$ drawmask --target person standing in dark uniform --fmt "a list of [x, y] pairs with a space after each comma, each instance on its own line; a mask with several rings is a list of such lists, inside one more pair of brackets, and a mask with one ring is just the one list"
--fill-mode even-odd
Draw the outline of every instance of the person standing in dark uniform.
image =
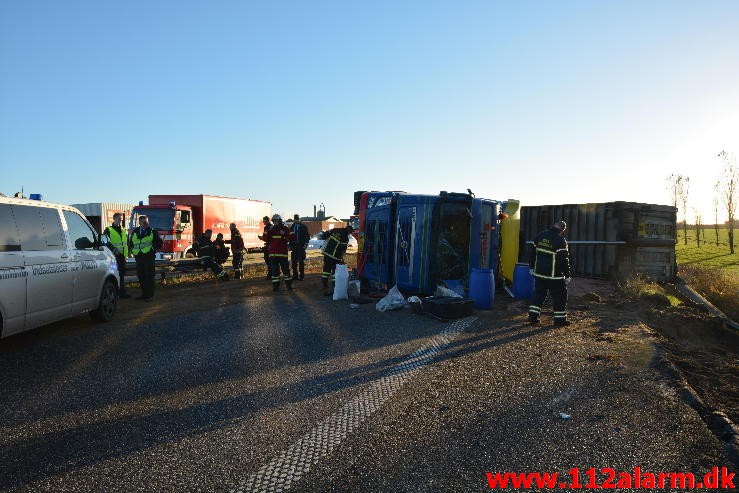
[[[348, 247], [349, 237], [353, 231], [353, 227], [349, 225], [343, 228], [336, 228], [325, 231], [320, 238], [326, 240], [322, 249], [323, 257], [323, 269], [321, 279], [324, 289], [329, 289], [329, 278], [333, 284], [335, 270], [337, 264], [344, 264], [343, 257]], [[328, 290], [324, 294], [331, 294]]]
[[285, 277], [285, 283], [288, 290], [292, 290], [292, 277], [290, 274], [290, 268], [288, 260], [288, 243], [293, 240], [293, 232], [282, 223], [281, 215], [275, 214], [272, 218], [273, 224], [269, 232], [265, 232], [264, 236], [269, 245], [269, 256], [271, 263], [273, 290], [278, 292], [280, 283], [280, 269]]
[[530, 324], [538, 324], [542, 305], [548, 293], [551, 293], [554, 313], [554, 325], [569, 325], [567, 318], [567, 286], [571, 280], [568, 246], [563, 234], [567, 227], [565, 221], [558, 221], [550, 228], [538, 234], [534, 240], [533, 249], [530, 254], [530, 264], [531, 272], [535, 279], [535, 288], [528, 314]]
[[307, 226], [300, 221], [300, 216], [295, 213], [293, 222], [291, 229], [294, 236], [294, 240], [290, 242], [292, 273], [293, 279], [304, 280], [304, 269], [306, 254], [306, 250], [309, 240], [309, 235]]
[[231, 236], [232, 262], [234, 272], [234, 279], [242, 279], [242, 270], [244, 255], [246, 252], [244, 240], [234, 222], [229, 225]]
[[122, 213], [116, 212], [113, 216], [113, 222], [110, 226], [106, 227], [102, 234], [103, 239], [107, 246], [115, 256], [120, 278], [119, 298], [131, 298], [126, 292], [124, 280], [127, 270], [126, 259], [129, 253], [128, 236], [127, 232], [122, 226]]
[[129, 240], [129, 246], [135, 258], [137, 275], [142, 291], [142, 295], [137, 298], [147, 302], [153, 301], [155, 281], [155, 252], [161, 249], [163, 245], [162, 240], [157, 231], [150, 227], [147, 215], [141, 215], [139, 218], [139, 226], [130, 233]]
[[269, 253], [269, 243], [267, 239], [268, 234], [272, 227], [269, 216], [264, 216], [263, 219], [264, 228], [263, 231], [263, 235], [258, 236], [259, 239], [264, 241], [264, 245], [263, 249], [264, 259], [267, 269], [267, 274], [266, 279], [271, 281], [272, 279], [271, 267]]

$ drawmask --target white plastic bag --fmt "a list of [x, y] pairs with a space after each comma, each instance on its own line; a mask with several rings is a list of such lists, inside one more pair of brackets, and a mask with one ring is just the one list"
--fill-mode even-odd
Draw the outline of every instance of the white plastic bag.
[[402, 294], [398, 289], [396, 285], [389, 291], [387, 295], [380, 300], [376, 305], [376, 310], [382, 312], [395, 309], [402, 308], [406, 303], [406, 302]]
[[461, 298], [464, 297], [457, 292], [453, 290], [440, 285], [438, 285], [434, 294], [436, 296], [456, 297]]
[[335, 272], [335, 277], [333, 297], [333, 301], [348, 299], [348, 288], [349, 274], [347, 266], [344, 264], [337, 264]]

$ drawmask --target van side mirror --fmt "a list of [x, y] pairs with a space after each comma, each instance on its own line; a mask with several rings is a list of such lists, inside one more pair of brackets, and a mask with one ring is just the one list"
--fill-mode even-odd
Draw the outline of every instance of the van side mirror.
[[93, 242], [92, 242], [86, 237], [81, 237], [77, 239], [76, 239], [74, 245], [75, 243], [75, 249], [76, 249], [80, 250], [93, 248], [95, 246]]

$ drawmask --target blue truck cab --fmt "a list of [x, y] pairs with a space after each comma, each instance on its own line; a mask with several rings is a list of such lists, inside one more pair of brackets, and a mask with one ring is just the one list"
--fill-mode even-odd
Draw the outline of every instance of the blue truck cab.
[[441, 284], [456, 284], [468, 288], [471, 269], [476, 268], [492, 269], [497, 276], [500, 246], [498, 220], [500, 205], [494, 200], [475, 198], [472, 194], [441, 192], [437, 195], [423, 195], [400, 192], [368, 192], [362, 196], [360, 214], [360, 248], [358, 264], [359, 275], [372, 285], [386, 288], [395, 284], [405, 293], [430, 294]]

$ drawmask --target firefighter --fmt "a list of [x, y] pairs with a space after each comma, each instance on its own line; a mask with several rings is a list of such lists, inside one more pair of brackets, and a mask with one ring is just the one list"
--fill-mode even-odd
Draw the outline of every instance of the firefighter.
[[343, 258], [347, 248], [350, 234], [353, 232], [353, 228], [350, 224], [343, 228], [336, 228], [325, 231], [320, 238], [326, 240], [322, 248], [323, 258], [323, 270], [321, 278], [323, 287], [327, 290], [324, 294], [332, 294], [328, 291], [329, 285], [329, 278], [333, 284], [336, 265], [344, 263]]
[[203, 234], [199, 236], [194, 245], [196, 251], [199, 258], [201, 258], [204, 266], [211, 269], [214, 275], [216, 275], [217, 279], [227, 281], [229, 280], [229, 276], [223, 268], [215, 259], [217, 253], [215, 245], [211, 239], [212, 235], [212, 230], [206, 229]]
[[216, 262], [222, 265], [226, 262], [230, 254], [230, 249], [226, 245], [223, 234], [222, 233], [218, 233], [214, 242], [213, 243], [215, 250], [215, 255], [214, 255]]
[[271, 264], [272, 282], [274, 291], [278, 291], [280, 284], [280, 269], [285, 277], [285, 283], [288, 290], [292, 290], [292, 278], [290, 274], [290, 268], [288, 260], [288, 243], [294, 239], [292, 231], [283, 224], [280, 214], [274, 214], [272, 218], [272, 228], [262, 236], [269, 246], [269, 256]]
[[263, 253], [264, 257], [264, 261], [267, 267], [267, 271], [266, 280], [272, 280], [272, 277], [270, 264], [269, 249], [268, 234], [272, 227], [269, 216], [263, 216], [263, 226], [264, 224], [263, 235], [258, 236], [259, 239], [264, 241]]
[[246, 252], [245, 244], [239, 230], [237, 228], [235, 223], [231, 223], [229, 227], [231, 232], [232, 263], [234, 271], [234, 275], [235, 279], [242, 279], [242, 268], [244, 256]]
[[163, 242], [157, 231], [150, 227], [147, 215], [139, 215], [139, 227], [135, 228], [129, 236], [129, 244], [130, 250], [136, 261], [136, 267], [137, 275], [142, 291], [142, 295], [136, 298], [150, 303], [153, 299], [155, 283], [155, 252], [163, 247]]
[[564, 221], [558, 221], [550, 228], [540, 233], [535, 237], [530, 255], [530, 264], [531, 272], [535, 279], [535, 289], [529, 309], [529, 323], [538, 324], [542, 305], [548, 293], [551, 293], [554, 313], [554, 324], [562, 326], [570, 324], [567, 318], [567, 286], [571, 279], [568, 246], [563, 234], [567, 226]]
[[129, 253], [128, 234], [122, 225], [122, 213], [116, 212], [113, 216], [113, 221], [111, 225], [105, 228], [102, 234], [102, 240], [115, 256], [120, 278], [119, 298], [130, 298], [130, 295], [126, 293], [124, 280], [127, 270], [126, 259]]
[[300, 216], [295, 213], [293, 222], [291, 229], [295, 237], [290, 243], [292, 271], [293, 278], [300, 281], [304, 280], [304, 268], [306, 255], [306, 251], [309, 241], [309, 233], [306, 225], [300, 221]]

